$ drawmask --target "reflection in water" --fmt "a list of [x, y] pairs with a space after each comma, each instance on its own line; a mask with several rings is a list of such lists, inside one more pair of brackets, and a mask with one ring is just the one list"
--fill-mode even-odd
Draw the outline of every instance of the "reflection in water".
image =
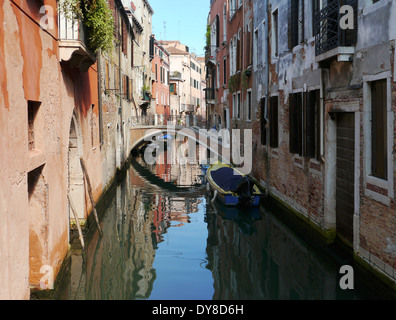
[[[176, 299], [350, 299], [374, 297], [370, 293], [359, 288], [351, 292], [345, 292], [339, 289], [338, 283], [339, 279], [336, 266], [321, 258], [269, 211], [255, 208], [242, 212], [236, 208], [227, 208], [217, 202], [213, 203], [206, 199], [205, 187], [200, 184], [202, 172], [198, 165], [175, 165], [165, 164], [147, 165], [139, 158], [134, 160], [123, 181], [118, 185], [103, 214], [103, 238], [96, 234], [88, 240], [84, 262], [77, 250], [72, 257], [70, 279], [59, 299], [157, 299], [161, 300]], [[167, 157], [167, 153], [161, 153], [161, 157]]]

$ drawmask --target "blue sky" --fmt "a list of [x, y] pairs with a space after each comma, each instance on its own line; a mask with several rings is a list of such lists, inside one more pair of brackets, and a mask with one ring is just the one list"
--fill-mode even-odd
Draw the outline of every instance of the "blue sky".
[[[157, 40], [179, 40], [180, 42], [189, 46], [190, 52], [194, 52], [200, 56], [204, 56], [205, 36], [207, 19], [210, 7], [210, 0], [148, 0], [154, 11], [152, 26], [152, 33], [155, 34]], [[164, 21], [166, 24], [166, 29], [164, 29]]]

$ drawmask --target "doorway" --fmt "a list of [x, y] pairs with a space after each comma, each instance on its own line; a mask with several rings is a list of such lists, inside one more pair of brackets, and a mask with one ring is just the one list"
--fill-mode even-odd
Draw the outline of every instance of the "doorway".
[[341, 112], [337, 114], [337, 142], [336, 157], [336, 224], [337, 234], [343, 242], [351, 246], [353, 245], [353, 225], [355, 189], [355, 114], [352, 112]]
[[[80, 158], [82, 155], [82, 140], [78, 125], [77, 118], [74, 114], [71, 121], [69, 138], [68, 157], [68, 191], [69, 191], [71, 200], [76, 210], [78, 219], [85, 221], [85, 196], [84, 177], [81, 165]], [[70, 203], [69, 205], [69, 220], [74, 220], [74, 216], [71, 210]]]

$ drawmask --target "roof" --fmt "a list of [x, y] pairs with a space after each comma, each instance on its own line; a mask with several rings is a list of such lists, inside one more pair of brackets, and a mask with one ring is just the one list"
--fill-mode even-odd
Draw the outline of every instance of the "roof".
[[172, 54], [177, 55], [189, 55], [189, 53], [187, 51], [181, 50], [171, 46], [167, 46], [165, 45], [166, 50], [172, 55]]
[[146, 5], [147, 5], [149, 13], [152, 15], [154, 14], [154, 11], [147, 0], [143, 0]]

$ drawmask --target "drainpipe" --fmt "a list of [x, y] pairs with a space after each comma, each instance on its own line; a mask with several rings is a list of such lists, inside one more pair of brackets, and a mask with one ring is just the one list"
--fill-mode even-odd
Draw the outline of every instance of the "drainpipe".
[[[269, 123], [268, 114], [269, 97], [270, 91], [269, 86], [270, 88], [269, 63], [270, 56], [269, 41], [269, 20], [268, 22], [269, 14], [268, 16], [269, 5], [268, 0], [265, 0], [264, 6], [265, 8], [265, 27], [264, 34], [265, 32], [266, 52], [266, 60], [265, 64], [266, 72], [266, 90], [265, 109], [264, 118], [267, 124]], [[268, 125], [266, 129], [266, 135], [267, 157], [267, 179], [266, 198], [269, 194], [270, 183], [271, 179], [270, 178], [270, 164], [271, 160], [270, 153], [270, 141]]]
[[104, 146], [103, 145], [103, 116], [102, 111], [103, 113], [102, 104], [102, 83], [101, 78], [102, 80], [101, 60], [101, 50], [100, 47], [97, 56], [97, 68], [98, 92], [98, 101], [99, 121], [99, 129], [100, 147]]
[[[119, 108], [120, 128], [121, 141], [120, 152], [121, 150], [120, 159], [120, 167], [121, 167], [124, 161], [124, 130], [122, 108], [122, 83], [123, 85], [122, 78], [122, 65], [121, 61], [122, 53], [122, 47], [120, 43], [118, 44], [119, 52], [119, 93], [120, 104]], [[122, 43], [123, 39], [121, 39]], [[122, 23], [121, 26], [122, 28]], [[122, 38], [122, 33], [121, 36]]]

